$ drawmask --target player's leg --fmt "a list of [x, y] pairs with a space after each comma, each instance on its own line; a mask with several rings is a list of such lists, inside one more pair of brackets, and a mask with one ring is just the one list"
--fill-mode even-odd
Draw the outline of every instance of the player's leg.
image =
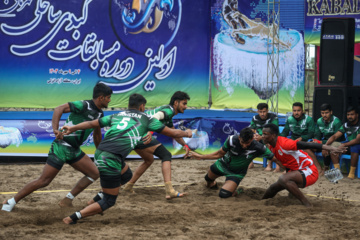
[[[218, 173], [216, 167], [215, 168], [214, 164], [210, 166], [210, 168], [204, 178], [205, 178], [206, 183], [206, 187], [212, 189], [218, 189], [217, 183], [216, 180], [218, 177], [223, 176], [220, 174], [222, 173]], [[218, 174], [215, 174], [213, 171], [217, 172]]]
[[181, 193], [175, 190], [173, 187], [171, 180], [171, 164], [172, 156], [170, 152], [161, 144], [162, 145], [158, 146], [154, 152], [154, 155], [161, 159], [162, 163], [162, 172], [164, 180], [165, 185], [166, 197], [167, 200], [174, 198], [183, 197], [188, 194], [186, 193]]
[[330, 152], [326, 150], [322, 150], [322, 154], [324, 163], [324, 172], [328, 170], [329, 170], [331, 161], [331, 157], [329, 153]]
[[121, 174], [125, 168], [125, 163], [123, 159], [117, 155], [110, 153], [104, 151], [96, 150], [95, 155], [96, 163], [100, 173], [100, 182], [102, 189], [102, 193], [103, 197], [99, 200], [94, 202], [82, 210], [71, 215], [63, 219], [63, 222], [67, 224], [76, 223], [79, 219], [97, 214], [102, 212], [115, 205], [116, 201], [119, 191], [121, 183]]
[[61, 144], [62, 141], [55, 140], [52, 144], [50, 149], [46, 163], [41, 174], [39, 178], [25, 185], [13, 198], [3, 202], [2, 210], [7, 211], [11, 211], [17, 202], [18, 203], [22, 199], [36, 190], [40, 188], [46, 187], [55, 177], [61, 169], [65, 162], [64, 148], [67, 148]]
[[303, 205], [307, 207], [311, 207], [312, 205], [311, 204], [306, 198], [299, 188], [302, 188], [306, 186], [306, 178], [303, 172], [301, 171], [290, 171], [292, 172], [288, 172], [280, 177], [278, 181], [270, 186], [266, 191], [263, 197], [263, 199], [271, 198], [275, 196], [278, 192], [284, 189], [288, 190], [292, 195], [301, 201]]
[[103, 198], [98, 201], [93, 203], [81, 210], [63, 219], [63, 222], [67, 224], [75, 223], [80, 219], [91, 216], [101, 213], [111, 207], [115, 205], [117, 197], [118, 196], [120, 187], [116, 187], [118, 188], [102, 188]]
[[25, 197], [38, 189], [45, 187], [50, 184], [52, 180], [53, 180], [60, 170], [52, 166], [47, 163], [46, 163], [40, 176], [40, 177], [35, 180], [34, 180], [27, 184], [12, 198], [3, 202], [2, 210], [10, 212], [13, 208], [19, 201]]
[[353, 179], [355, 178], [355, 173], [358, 162], [359, 155], [360, 149], [360, 145], [355, 145], [350, 147], [351, 157], [351, 163], [350, 170], [348, 176], [348, 178]]
[[124, 186], [124, 191], [132, 193], [136, 193], [134, 192], [133, 187], [136, 182], [152, 164], [154, 161], [154, 156], [153, 156], [156, 149], [156, 148], [162, 144], [155, 139], [153, 139], [148, 145], [140, 144], [135, 148], [135, 152], [144, 160], [135, 170], [132, 177], [128, 183]]
[[[125, 163], [125, 167], [121, 170], [121, 174], [120, 185], [121, 186], [125, 185], [131, 179], [133, 175], [131, 170], [129, 166]], [[99, 191], [96, 196], [87, 203], [89, 205], [93, 204], [92, 203], [100, 201], [102, 198], [103, 200], [104, 195], [102, 191]]]
[[78, 156], [73, 160], [68, 162], [72, 167], [78, 171], [79, 171], [85, 175], [79, 180], [73, 188], [67, 195], [66, 197], [62, 199], [59, 203], [59, 206], [64, 207], [71, 207], [73, 199], [81, 192], [91, 184], [99, 178], [99, 172], [96, 166], [92, 160], [86, 154], [81, 151], [81, 154]]
[[236, 196], [237, 194], [236, 190], [242, 179], [243, 179], [244, 175], [233, 175], [235, 176], [230, 176], [226, 177], [226, 180], [219, 192], [219, 197], [222, 198], [228, 198], [232, 196]]

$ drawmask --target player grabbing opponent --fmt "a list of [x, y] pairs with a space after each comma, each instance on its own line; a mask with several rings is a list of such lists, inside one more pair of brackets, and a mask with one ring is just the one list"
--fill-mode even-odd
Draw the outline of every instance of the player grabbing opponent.
[[82, 210], [71, 215], [63, 219], [66, 224], [75, 223], [80, 219], [100, 213], [111, 207], [115, 204], [119, 191], [121, 185], [125, 183], [131, 179], [132, 175], [130, 168], [126, 165], [124, 161], [128, 154], [134, 149], [136, 145], [148, 131], [155, 131], [164, 135], [175, 138], [192, 136], [192, 131], [188, 130], [184, 131], [172, 129], [165, 126], [159, 121], [144, 113], [146, 100], [141, 94], [132, 94], [129, 99], [128, 110], [92, 121], [83, 123], [73, 126], [64, 126], [65, 134], [70, 134], [75, 131], [100, 127], [110, 127], [103, 140], [98, 147], [95, 153], [95, 163], [99, 170], [100, 174], [100, 181], [102, 189], [102, 194], [94, 197], [94, 202]]
[[[124, 191], [134, 193], [133, 187], [136, 182], [152, 164], [154, 160], [154, 155], [161, 159], [162, 163], [162, 171], [165, 184], [166, 199], [169, 199], [179, 197], [183, 197], [186, 193], [180, 193], [173, 188], [171, 181], [171, 162], [172, 156], [170, 152], [157, 140], [153, 138], [149, 144], [145, 144], [141, 143], [136, 146], [135, 151], [145, 160], [135, 171], [132, 178], [126, 185], [124, 188]], [[146, 111], [146, 113], [157, 119], [161, 122], [166, 126], [170, 128], [174, 128], [172, 118], [179, 113], [184, 113], [187, 107], [187, 101], [191, 99], [186, 92], [176, 91], [171, 98], [169, 105], [165, 105], [154, 109]], [[185, 142], [182, 138], [175, 138], [176, 141], [183, 146], [186, 151], [186, 155], [188, 153], [189, 149]], [[151, 133], [148, 133], [146, 139], [151, 138]]]
[[70, 135], [64, 136], [59, 130], [59, 122], [63, 113], [71, 112], [64, 125], [71, 125], [100, 118], [103, 115], [102, 108], [107, 108], [108, 104], [111, 100], [111, 96], [112, 92], [111, 88], [101, 83], [97, 83], [93, 90], [93, 99], [91, 100], [70, 102], [56, 107], [53, 114], [52, 123], [53, 128], [56, 138], [52, 143], [45, 166], [39, 178], [27, 184], [12, 198], [3, 202], [2, 210], [10, 212], [19, 201], [36, 190], [45, 187], [50, 184], [65, 163], [69, 164], [75, 169], [83, 173], [85, 176], [79, 180], [75, 186], [59, 204], [61, 206], [72, 206], [72, 199], [76, 196], [99, 177], [99, 173], [96, 167], [92, 161], [80, 148], [81, 144], [85, 141], [94, 129], [94, 142], [97, 147], [102, 139], [100, 128], [95, 128], [84, 130], [80, 130]]
[[217, 184], [215, 179], [221, 176], [225, 176], [226, 178], [225, 183], [219, 192], [219, 197], [226, 198], [236, 195], [236, 189], [241, 181], [245, 177], [249, 165], [255, 157], [266, 157], [267, 159], [271, 159], [275, 156], [267, 147], [254, 139], [254, 131], [250, 128], [245, 128], [240, 131], [240, 135], [233, 135], [229, 136], [222, 147], [216, 152], [210, 154], [202, 155], [191, 151], [188, 156], [198, 159], [218, 159], [210, 168], [208, 172], [205, 176], [208, 188], [217, 189]]

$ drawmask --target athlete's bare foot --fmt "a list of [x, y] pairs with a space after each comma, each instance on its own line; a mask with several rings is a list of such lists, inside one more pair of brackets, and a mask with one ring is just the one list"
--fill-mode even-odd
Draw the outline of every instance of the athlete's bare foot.
[[281, 169], [279, 168], [277, 168], [272, 172], [277, 173], [281, 172]]
[[61, 200], [58, 204], [60, 207], [73, 207], [72, 200], [73, 202], [73, 200], [66, 197], [65, 198]]
[[73, 223], [72, 219], [68, 216], [69, 217], [65, 217], [63, 220], [63, 221], [65, 224], [69, 224]]
[[207, 182], [206, 187], [210, 189], [214, 189], [214, 190], [218, 189], [218, 186], [216, 181], [212, 181], [214, 182]]
[[251, 162], [248, 167], [248, 169], [254, 168], [254, 164], [255, 163]]
[[269, 163], [266, 168], [265, 167], [264, 171], [269, 171], [269, 173], [272, 169]]
[[181, 193], [177, 191], [172, 191], [174, 192], [170, 192], [169, 194], [166, 194], [166, 199], [169, 200], [173, 198], [179, 198], [184, 197], [189, 194], [185, 192], [183, 193]]

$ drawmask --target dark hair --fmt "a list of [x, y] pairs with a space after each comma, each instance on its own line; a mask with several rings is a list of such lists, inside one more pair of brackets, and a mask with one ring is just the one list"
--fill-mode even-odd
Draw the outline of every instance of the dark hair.
[[103, 83], [97, 83], [94, 88], [93, 91], [93, 99], [95, 99], [101, 96], [108, 96], [112, 94], [113, 92], [111, 88]]
[[148, 103], [147, 102], [147, 101], [142, 95], [135, 93], [131, 95], [130, 95], [129, 99], [128, 108], [132, 108], [139, 109], [140, 105]]
[[332, 111], [332, 108], [330, 104], [326, 103], [325, 103], [321, 105], [320, 108], [321, 111], [326, 111], [327, 110]]
[[357, 107], [349, 106], [347, 109], [347, 113], [351, 111], [356, 111], [354, 112], [358, 114], [359, 112], [359, 111]]
[[295, 104], [294, 102], [292, 106], [295, 107], [293, 106], [301, 107], [303, 110], [303, 104], [300, 102], [295, 102]]
[[175, 102], [175, 101], [180, 100], [180, 101], [183, 100], [190, 100], [190, 98], [188, 94], [184, 92], [180, 91], [178, 91], [174, 93], [171, 98], [169, 105], [173, 106]]
[[270, 129], [270, 133], [273, 134], [274, 134], [278, 135], [279, 133], [279, 127], [277, 125], [270, 123], [269, 124], [265, 124], [263, 127], [263, 131], [265, 128], [269, 128]]
[[257, 105], [257, 109], [260, 110], [266, 108], [268, 111], [268, 104], [266, 103], [260, 103]]
[[253, 130], [249, 127], [245, 127], [247, 128], [243, 128], [240, 132], [240, 138], [245, 142], [247, 142], [253, 138], [254, 134]]

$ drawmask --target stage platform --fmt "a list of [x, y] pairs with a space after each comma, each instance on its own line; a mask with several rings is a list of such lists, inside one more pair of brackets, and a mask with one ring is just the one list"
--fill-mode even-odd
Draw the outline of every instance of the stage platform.
[[[4, 156], [13, 157], [47, 157], [51, 143], [54, 139], [51, 120], [53, 111], [8, 111], [6, 112], [0, 112], [0, 159], [5, 160]], [[193, 137], [184, 139], [190, 147], [200, 153], [209, 153], [218, 150], [222, 145], [228, 136], [239, 132], [243, 128], [249, 126], [252, 118], [256, 113], [236, 111], [198, 110], [193, 110], [189, 109], [183, 114], [179, 114], [174, 117], [174, 127], [182, 129], [189, 128], [193, 130]], [[179, 144], [171, 138], [164, 136], [160, 134], [154, 133], [154, 137], [158, 139], [163, 145], [167, 147], [174, 157], [183, 157], [184, 151]], [[92, 135], [84, 142], [81, 149], [92, 157], [95, 150]], [[279, 116], [279, 125], [285, 125], [285, 116]], [[60, 126], [64, 124], [68, 114], [63, 114], [60, 122]], [[140, 158], [133, 151], [127, 158]], [[119, 112], [117, 111], [104, 111], [105, 116]], [[104, 128], [101, 133], [105, 134]]]

